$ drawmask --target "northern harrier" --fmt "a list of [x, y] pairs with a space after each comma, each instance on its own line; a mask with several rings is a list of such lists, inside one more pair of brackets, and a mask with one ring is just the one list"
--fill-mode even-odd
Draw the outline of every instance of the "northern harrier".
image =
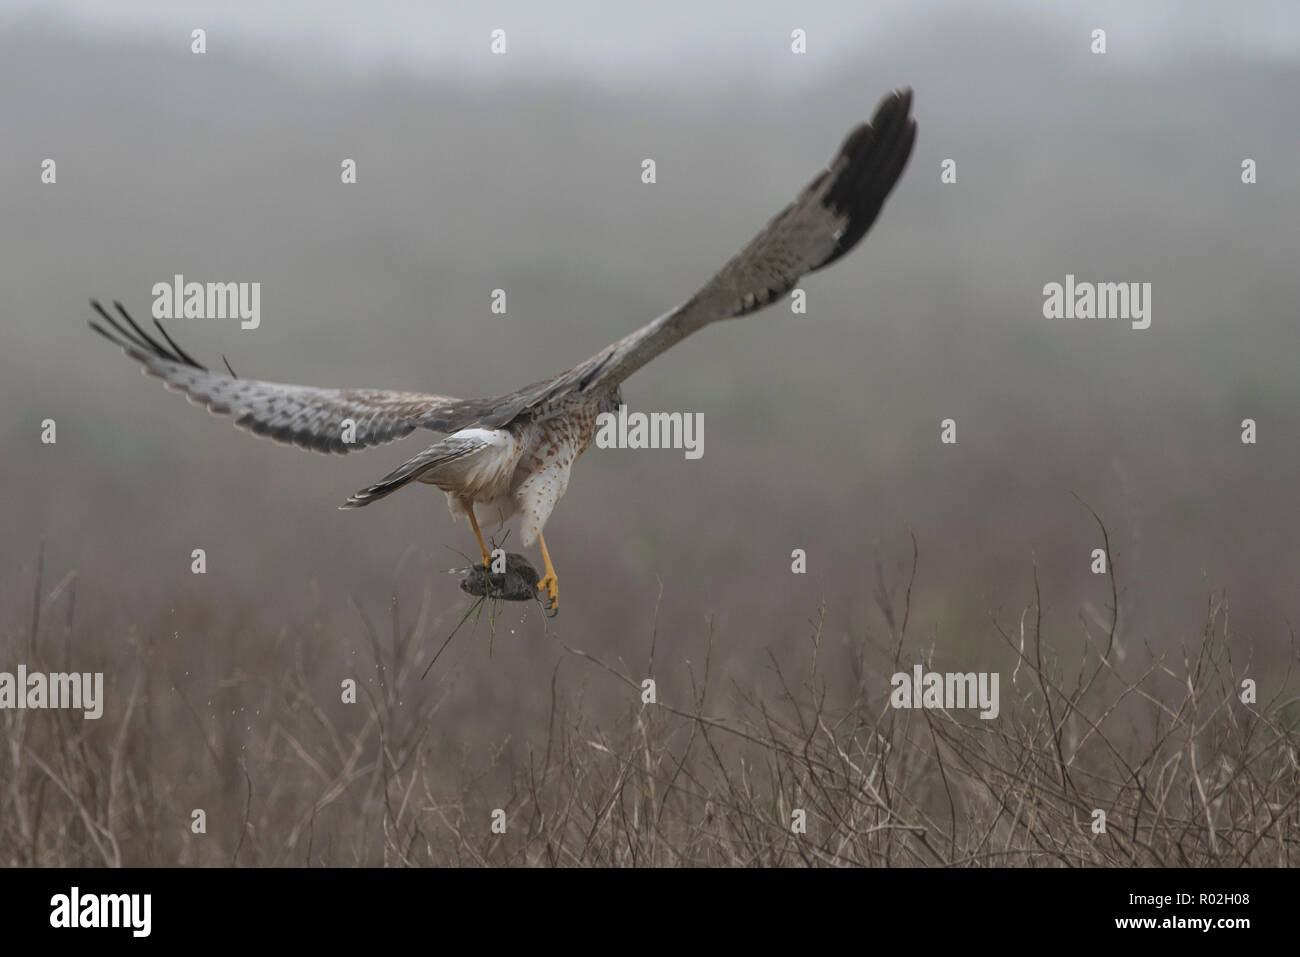
[[910, 116], [911, 91], [888, 94], [872, 120], [853, 129], [832, 162], [732, 260], [689, 300], [560, 375], [497, 397], [464, 400], [440, 395], [383, 390], [315, 388], [245, 379], [204, 368], [182, 350], [155, 320], [165, 345], [144, 332], [116, 302], [125, 327], [96, 303], [91, 304], [112, 330], [92, 320], [90, 326], [118, 345], [149, 373], [216, 413], [232, 415], [238, 427], [313, 451], [342, 453], [387, 443], [421, 428], [449, 434], [374, 484], [352, 495], [341, 508], [363, 507], [416, 479], [444, 490], [453, 516], [467, 516], [487, 565], [491, 561], [480, 530], [480, 521], [498, 526], [520, 513], [524, 546], [540, 543], [545, 572], [537, 587], [558, 607], [558, 581], [541, 529], [567, 486], [572, 465], [594, 440], [598, 413], [618, 410], [622, 381], [681, 339], [715, 321], [753, 314], [793, 289], [801, 276], [832, 263], [852, 249], [866, 233], [905, 166], [914, 143], [916, 127]]

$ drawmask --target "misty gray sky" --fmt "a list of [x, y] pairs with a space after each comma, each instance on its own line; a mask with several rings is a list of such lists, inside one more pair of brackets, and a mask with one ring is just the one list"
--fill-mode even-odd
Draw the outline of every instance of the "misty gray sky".
[[1061, 4], [1019, 0], [973, 5], [944, 0], [892, 0], [859, 4], [811, 0], [776, 2], [769, 0], [669, 0], [631, 5], [588, 0], [542, 3], [525, 0], [466, 3], [390, 0], [359, 5], [351, 0], [268, 2], [264, 0], [118, 0], [107, 4], [73, 0], [0, 0], [0, 22], [46, 21], [102, 38], [171, 35], [183, 46], [195, 26], [208, 31], [210, 54], [226, 45], [326, 65], [369, 71], [448, 72], [488, 78], [502, 66], [486, 53], [490, 30], [506, 29], [512, 64], [627, 81], [645, 80], [646, 71], [660, 71], [655, 85], [673, 85], [705, 72], [765, 76], [771, 66], [789, 64], [789, 35], [796, 26], [808, 32], [807, 71], [871, 47], [867, 42], [900, 27], [948, 17], [958, 8], [986, 9], [991, 17], [1012, 15], [1075, 25], [1083, 32], [1099, 27], [1107, 29], [1113, 58], [1148, 61], [1153, 58], [1210, 56], [1230, 52], [1258, 59], [1300, 60], [1300, 5], [1289, 2], [1130, 2], [1111, 0]]
[[[242, 375], [311, 385], [410, 388], [464, 396], [496, 394], [567, 368], [688, 296], [803, 186], [890, 86], [913, 85], [920, 133], [914, 159], [861, 251], [809, 280], [812, 316], [777, 311], [704, 332], [628, 381], [631, 408], [706, 414], [705, 458], [589, 452], [546, 530], [571, 599], [562, 624], [574, 640], [622, 655], [638, 647], [663, 582], [662, 634], [684, 643], [715, 613], [741, 664], [757, 662], [754, 644], [798, 635], [823, 598], [847, 633], [873, 620], [872, 567], [878, 543], [887, 569], [921, 543], [916, 619], [941, 644], [989, 648], [988, 609], [1023, 609], [1034, 570], [1051, 599], [1046, 619], [1073, 636], [1080, 608], [1108, 601], [1086, 562], [1097, 532], [1074, 492], [1106, 519], [1127, 589], [1122, 619], [1134, 641], [1170, 641], [1202, 626], [1207, 587], [1232, 591], [1237, 629], [1278, 646], [1300, 612], [1294, 587], [1296, 438], [1295, 223], [1300, 214], [1293, 159], [1300, 154], [1300, 12], [1276, 4], [706, 3], [439, 6], [417, 5], [0, 2], [0, 96], [9, 152], [0, 174], [0, 307], [8, 339], [0, 355], [1, 435], [13, 450], [0, 569], [30, 595], [28, 568], [41, 540], [51, 580], [78, 569], [80, 609], [100, 590], [135, 617], [190, 595], [279, 620], [325, 595], [329, 613], [351, 621], [346, 599], [387, 603], [399, 558], [414, 547], [427, 569], [444, 569], [474, 539], [451, 522], [440, 494], [411, 492], [355, 515], [335, 506], [413, 454], [412, 444], [329, 460], [253, 439], [149, 382], [86, 327], [91, 296], [147, 311], [152, 284], [172, 277], [263, 282], [263, 323], [256, 333], [187, 322], [178, 334], [201, 362], [228, 357]], [[1148, 332], [1043, 319], [1042, 287], [1067, 276], [1153, 283], [1154, 321]], [[187, 556], [198, 541], [220, 562], [197, 590]], [[550, 669], [540, 643], [515, 659], [519, 681]], [[462, 594], [441, 574], [423, 580], [458, 618]], [[960, 417], [961, 447], [940, 448], [936, 425]], [[807, 581], [789, 579], [795, 544], [814, 558]], [[510, 289], [509, 317], [486, 313], [489, 290]], [[1247, 415], [1261, 422], [1259, 446], [1243, 447], [1238, 425]], [[1088, 53], [1089, 30], [1108, 30], [1108, 56]], [[357, 158], [360, 185], [340, 184], [341, 158]], [[809, 56], [790, 56], [789, 32], [808, 30]], [[940, 183], [940, 163], [952, 156], [962, 169], [956, 185]], [[508, 30], [509, 56], [487, 52], [495, 27]], [[638, 176], [646, 156], [661, 164], [653, 191]], [[194, 26], [209, 34], [204, 58], [188, 52]], [[58, 445], [41, 445], [39, 423], [58, 420]], [[43, 158], [58, 158], [58, 185], [40, 182]], [[1259, 161], [1258, 185], [1240, 182], [1245, 156]]]

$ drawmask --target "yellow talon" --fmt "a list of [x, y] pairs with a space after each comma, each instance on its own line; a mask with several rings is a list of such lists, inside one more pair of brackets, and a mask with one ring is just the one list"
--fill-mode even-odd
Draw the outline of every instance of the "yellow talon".
[[554, 573], [546, 576], [538, 583], [537, 587], [539, 591], [546, 591], [550, 601], [550, 609], [558, 608], [558, 581]]
[[550, 558], [544, 538], [539, 531], [538, 538], [544, 562], [544, 575], [537, 585], [538, 591], [546, 591], [550, 601], [550, 610], [558, 610], [558, 579]]
[[473, 502], [468, 502], [466, 508], [469, 520], [482, 553], [482, 563], [484, 567], [490, 567], [491, 563], [490, 555], [484, 543], [473, 509]]

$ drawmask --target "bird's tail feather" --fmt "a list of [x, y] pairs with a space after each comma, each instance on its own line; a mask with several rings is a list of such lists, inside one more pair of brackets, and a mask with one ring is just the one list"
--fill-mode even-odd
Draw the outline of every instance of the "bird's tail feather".
[[375, 484], [353, 493], [343, 505], [339, 506], [340, 510], [353, 509], [367, 505], [392, 493], [432, 469], [438, 468], [483, 448], [481, 441], [468, 441], [454, 435], [426, 449], [391, 472]]

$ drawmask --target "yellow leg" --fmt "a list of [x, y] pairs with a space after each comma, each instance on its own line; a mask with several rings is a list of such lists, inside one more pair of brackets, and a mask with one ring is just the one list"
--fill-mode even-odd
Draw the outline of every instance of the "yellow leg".
[[477, 541], [481, 549], [483, 566], [489, 567], [491, 563], [490, 559], [490, 555], [484, 543], [474, 512], [472, 502], [466, 503], [468, 517]]
[[544, 576], [537, 586], [539, 591], [545, 590], [550, 599], [552, 609], [558, 608], [558, 580], [543, 536], [539, 531], [538, 538], [544, 562]]

